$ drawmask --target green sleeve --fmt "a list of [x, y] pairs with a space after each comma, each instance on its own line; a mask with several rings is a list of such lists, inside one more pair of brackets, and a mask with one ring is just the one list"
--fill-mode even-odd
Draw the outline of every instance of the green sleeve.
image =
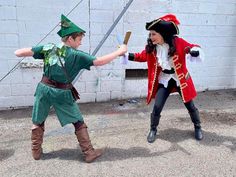
[[93, 66], [93, 62], [96, 58], [96, 57], [82, 51], [78, 51], [80, 50], [76, 51], [76, 57], [77, 67], [78, 65], [81, 69], [85, 69], [90, 70], [90, 67]]
[[33, 46], [31, 50], [34, 52], [33, 58], [38, 59], [44, 59], [45, 58], [43, 53], [42, 52], [43, 46], [34, 46], [34, 48]]

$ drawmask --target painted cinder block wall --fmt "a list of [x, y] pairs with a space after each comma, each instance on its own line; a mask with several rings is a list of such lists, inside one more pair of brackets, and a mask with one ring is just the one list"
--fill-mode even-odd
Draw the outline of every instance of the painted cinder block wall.
[[[202, 63], [192, 63], [188, 62], [188, 66], [198, 91], [236, 88], [236, 46], [234, 41], [236, 41], [236, 0], [194, 0], [190, 1], [180, 0], [134, 0], [130, 7], [106, 41], [97, 54], [97, 56], [113, 51], [117, 47], [118, 43], [116, 39], [117, 34], [124, 35], [127, 30], [131, 30], [132, 34], [129, 44], [129, 52], [137, 52], [144, 49], [148, 33], [145, 29], [145, 23], [167, 13], [175, 13], [181, 23], [180, 28], [180, 36], [184, 38], [190, 42], [200, 44], [205, 52], [205, 61]], [[35, 45], [51, 31], [59, 22], [61, 13], [67, 14], [79, 1], [75, 0], [51, 0], [50, 3], [46, 0], [36, 0], [32, 1], [26, 0], [0, 0], [0, 77], [2, 78], [20, 59], [14, 56], [14, 50], [23, 47], [29, 47]], [[83, 71], [75, 85], [78, 89], [81, 95], [81, 100], [78, 102], [95, 102], [136, 97], [145, 97], [147, 90], [147, 79], [143, 78], [131, 79], [125, 78], [125, 69], [147, 69], [146, 63], [138, 63], [130, 62], [126, 65], [122, 65], [120, 59], [118, 58], [107, 66], [97, 67], [92, 67], [90, 71]], [[129, 0], [83, 0], [79, 5], [68, 17], [87, 31], [82, 45], [80, 49], [92, 53], [102, 38]], [[42, 73], [42, 63], [31, 58], [25, 58], [17, 69], [4, 79], [0, 84], [0, 109], [15, 108], [27, 106], [32, 106], [34, 98], [33, 95], [38, 82], [40, 81]], [[40, 43], [54, 42], [57, 43], [61, 41], [56, 34], [58, 27]]]

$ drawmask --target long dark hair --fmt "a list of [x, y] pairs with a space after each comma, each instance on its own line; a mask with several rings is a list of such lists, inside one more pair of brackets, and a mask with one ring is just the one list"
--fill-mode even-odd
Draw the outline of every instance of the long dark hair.
[[[169, 46], [169, 50], [168, 54], [169, 56], [173, 56], [176, 50], [175, 41], [176, 36], [170, 35], [172, 36], [165, 36], [163, 35], [164, 42], [168, 44]], [[150, 33], [149, 36], [147, 40], [146, 51], [147, 53], [151, 53], [155, 50], [156, 46], [157, 45], [153, 44], [150, 38]]]
[[156, 47], [156, 45], [152, 43], [151, 39], [150, 38], [150, 33], [149, 36], [147, 39], [146, 52], [148, 53], [152, 53]]

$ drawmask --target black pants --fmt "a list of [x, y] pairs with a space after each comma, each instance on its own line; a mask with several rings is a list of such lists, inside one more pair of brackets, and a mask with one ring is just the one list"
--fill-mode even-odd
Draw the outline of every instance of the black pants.
[[[179, 91], [178, 92], [182, 98], [180, 87], [177, 87], [176, 82], [174, 79], [172, 79], [168, 82], [168, 86], [166, 89], [163, 84], [159, 84], [158, 89], [155, 100], [155, 102], [152, 113], [153, 116], [156, 117], [160, 118], [160, 115], [162, 110], [164, 106], [166, 101], [170, 94], [172, 89], [175, 88]], [[193, 112], [194, 112], [198, 109], [195, 106], [193, 101], [192, 100], [184, 104], [185, 106], [190, 113]], [[159, 122], [159, 120], [157, 124], [158, 126]]]

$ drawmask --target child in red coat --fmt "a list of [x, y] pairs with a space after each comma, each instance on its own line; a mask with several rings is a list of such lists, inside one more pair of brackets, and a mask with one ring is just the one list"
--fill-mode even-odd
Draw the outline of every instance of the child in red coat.
[[200, 141], [203, 137], [200, 122], [199, 111], [195, 106], [193, 100], [197, 94], [191, 77], [186, 66], [186, 58], [188, 58], [192, 61], [193, 60], [202, 60], [202, 56], [203, 54], [199, 46], [194, 44], [189, 43], [183, 39], [176, 36], [179, 32], [178, 26], [179, 22], [173, 14], [169, 14], [164, 16], [150, 22], [146, 23], [146, 29], [150, 32], [148, 42], [145, 49], [140, 53], [129, 53], [129, 60], [133, 61], [142, 62], [147, 62], [148, 68], [148, 88], [147, 103], [149, 104], [152, 98], [155, 98], [155, 102], [151, 116], [151, 122], [150, 131], [146, 140], [150, 143], [154, 142], [156, 138], [157, 131], [157, 127], [161, 116], [161, 112], [168, 97], [172, 92], [178, 92], [181, 96], [185, 106], [188, 110], [195, 129], [195, 138]]

